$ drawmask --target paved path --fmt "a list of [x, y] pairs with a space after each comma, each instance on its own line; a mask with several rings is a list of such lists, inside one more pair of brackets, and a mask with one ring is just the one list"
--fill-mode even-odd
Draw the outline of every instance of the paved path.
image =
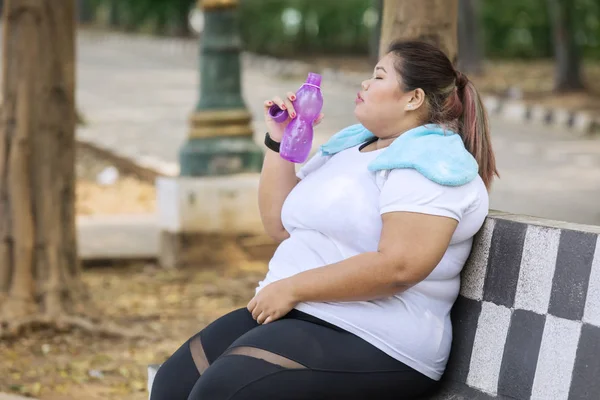
[[6, 393], [0, 393], [0, 400], [35, 400], [35, 399], [28, 397], [24, 397]]
[[[171, 166], [176, 166], [177, 152], [187, 132], [187, 118], [197, 100], [197, 47], [193, 41], [180, 42], [147, 38], [97, 35], [80, 34], [78, 52], [78, 103], [89, 125], [78, 132], [79, 137], [94, 137], [108, 147], [160, 160]], [[600, 224], [600, 139], [579, 139], [570, 134], [541, 126], [513, 123], [493, 118], [492, 123], [494, 144], [502, 177], [493, 187], [491, 207], [500, 210], [588, 224]], [[262, 101], [273, 95], [296, 89], [302, 81], [303, 76], [287, 79], [270, 76], [267, 71], [245, 61], [243, 77], [244, 98], [255, 117], [254, 124], [257, 142], [261, 140], [265, 129], [262, 120]], [[318, 129], [317, 144], [340, 129], [355, 122], [353, 115], [353, 102], [358, 86], [331, 82], [324, 78], [325, 113], [327, 118]]]

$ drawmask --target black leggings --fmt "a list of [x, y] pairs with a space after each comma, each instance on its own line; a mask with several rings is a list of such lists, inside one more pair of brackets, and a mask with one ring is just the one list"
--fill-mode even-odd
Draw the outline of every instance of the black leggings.
[[[151, 400], [326, 400], [335, 399], [352, 400], [419, 399], [437, 387], [437, 382], [394, 359], [360, 338], [335, 326], [294, 309], [283, 319], [264, 325], [258, 325], [246, 309], [239, 309], [219, 318], [185, 343], [159, 368], [152, 387]], [[201, 360], [211, 365], [200, 375], [199, 369], [203, 370]]]

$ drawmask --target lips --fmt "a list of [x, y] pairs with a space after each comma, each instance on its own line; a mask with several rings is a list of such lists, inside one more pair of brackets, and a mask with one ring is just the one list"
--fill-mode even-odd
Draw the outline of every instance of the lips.
[[360, 93], [361, 92], [357, 93], [357, 97], [355, 101], [358, 103], [360, 102], [364, 102], [364, 100], [361, 95]]

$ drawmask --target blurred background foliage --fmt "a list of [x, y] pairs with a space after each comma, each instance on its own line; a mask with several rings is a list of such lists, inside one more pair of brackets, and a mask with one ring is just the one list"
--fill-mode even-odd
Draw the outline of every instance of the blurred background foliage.
[[[380, 0], [240, 0], [240, 26], [245, 49], [249, 51], [283, 57], [308, 54], [368, 54], [377, 43], [377, 25]], [[482, 37], [481, 42], [485, 58], [526, 59], [553, 57], [553, 42], [551, 20], [548, 9], [548, 0], [478, 0], [476, 14], [479, 21], [477, 32], [471, 33]], [[189, 21], [190, 12], [197, 6], [197, 0], [80, 0], [80, 22], [99, 24], [126, 31], [151, 33], [159, 35], [189, 36], [193, 34]], [[600, 59], [600, 0], [566, 0], [572, 9], [575, 40], [583, 56], [592, 59]]]

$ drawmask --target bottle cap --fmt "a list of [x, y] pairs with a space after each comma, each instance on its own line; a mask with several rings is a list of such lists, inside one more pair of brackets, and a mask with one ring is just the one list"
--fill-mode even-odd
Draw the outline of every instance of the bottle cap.
[[306, 81], [306, 83], [319, 87], [320, 87], [322, 81], [322, 77], [320, 74], [309, 72]]
[[283, 110], [278, 106], [275, 104], [269, 108], [269, 115], [274, 121], [278, 123], [282, 123], [286, 121], [287, 120], [289, 116], [287, 110]]

